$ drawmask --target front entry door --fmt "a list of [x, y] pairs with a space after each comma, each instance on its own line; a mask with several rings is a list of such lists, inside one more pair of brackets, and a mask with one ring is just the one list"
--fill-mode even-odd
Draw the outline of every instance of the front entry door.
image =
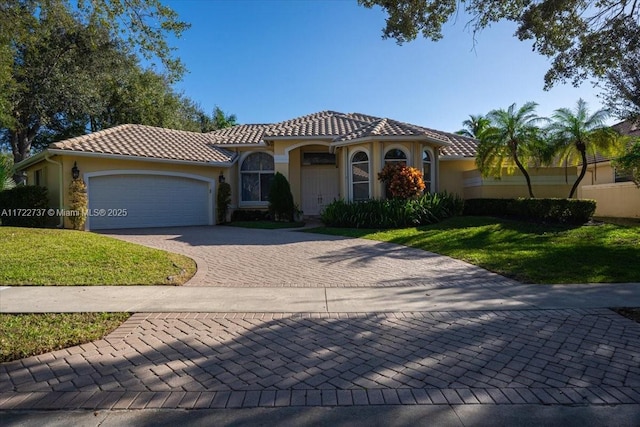
[[334, 165], [315, 165], [313, 166], [303, 166], [301, 175], [302, 181], [302, 208], [304, 215], [316, 216], [320, 214], [323, 208], [328, 204], [335, 200], [339, 199], [339, 183], [338, 179], [339, 175], [338, 170]]

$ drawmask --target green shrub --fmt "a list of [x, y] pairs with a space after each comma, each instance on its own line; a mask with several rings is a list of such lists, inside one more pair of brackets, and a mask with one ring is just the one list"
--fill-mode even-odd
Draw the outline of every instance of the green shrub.
[[232, 222], [243, 221], [261, 221], [270, 219], [270, 215], [268, 211], [264, 210], [235, 210], [232, 214]]
[[581, 224], [587, 222], [594, 214], [596, 207], [596, 202], [592, 200], [558, 199], [551, 198], [543, 199], [520, 198], [516, 199], [487, 199], [471, 199], [465, 201], [464, 210], [464, 215], [508, 217], [558, 223]]
[[34, 227], [45, 227], [50, 219], [46, 212], [49, 207], [49, 203], [46, 188], [37, 186], [15, 186], [17, 187], [0, 192], [0, 219], [3, 226]]
[[84, 226], [86, 221], [86, 214], [88, 206], [88, 202], [86, 186], [83, 180], [78, 178], [72, 181], [69, 188], [69, 210], [78, 212], [78, 215], [69, 216], [69, 220], [71, 223], [74, 230], [84, 230]]
[[374, 228], [378, 229], [391, 228], [398, 228], [430, 224], [461, 213], [464, 201], [456, 195], [442, 194], [426, 194], [416, 199], [410, 199], [404, 200], [400, 199], [370, 200], [358, 202], [348, 202], [341, 200], [335, 201], [326, 206], [321, 215], [321, 219], [326, 226], [357, 228]]
[[269, 196], [269, 211], [274, 221], [293, 221], [296, 210], [289, 183], [285, 176], [278, 172], [277, 172], [274, 177], [270, 187]]
[[425, 186], [423, 179], [422, 172], [415, 168], [406, 166], [404, 163], [388, 163], [378, 175], [378, 179], [385, 184], [386, 191], [389, 198], [398, 198], [402, 199], [417, 198], [422, 196]]
[[217, 211], [217, 223], [221, 224], [225, 223], [229, 206], [231, 202], [231, 187], [229, 183], [223, 182], [219, 183], [217, 195], [216, 209]]

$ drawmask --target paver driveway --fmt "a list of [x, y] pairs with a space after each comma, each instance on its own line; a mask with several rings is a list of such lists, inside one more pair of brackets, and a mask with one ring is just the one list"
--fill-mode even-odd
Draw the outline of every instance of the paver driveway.
[[442, 287], [465, 286], [485, 286], [493, 284], [507, 284], [511, 281], [480, 268], [458, 260], [416, 249], [380, 242], [314, 234], [297, 231], [259, 230], [232, 227], [218, 226], [133, 230], [109, 234], [117, 238], [186, 255], [198, 261], [199, 273], [190, 281], [189, 285], [236, 287], [381, 287], [414, 286]]
[[[104, 340], [0, 365], [0, 410], [13, 409], [237, 408], [242, 407], [376, 405], [383, 404], [427, 405], [490, 404], [640, 404], [640, 325], [607, 309], [541, 309], [482, 311], [367, 313], [372, 307], [361, 306], [363, 313], [138, 313]], [[407, 291], [398, 286], [451, 287], [471, 300], [479, 287], [504, 292], [515, 289], [514, 282], [462, 262], [413, 249], [371, 241], [312, 235], [298, 232], [253, 230], [225, 227], [122, 231], [116, 237], [185, 254], [199, 260], [200, 271], [191, 285], [269, 287], [397, 287], [377, 290], [384, 294]]]
[[640, 403], [640, 325], [605, 309], [586, 310], [539, 310], [488, 312], [352, 314], [138, 314], [106, 340], [0, 365], [0, 409], [32, 408], [179, 408], [409, 404], [600, 404]]

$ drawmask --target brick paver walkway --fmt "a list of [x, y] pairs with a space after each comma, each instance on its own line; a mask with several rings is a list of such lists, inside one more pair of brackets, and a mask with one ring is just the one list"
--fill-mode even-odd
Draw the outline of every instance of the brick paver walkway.
[[508, 279], [467, 263], [447, 257], [407, 247], [362, 239], [352, 239], [293, 231], [259, 230], [222, 226], [218, 227], [189, 227], [122, 231], [110, 236], [129, 241], [186, 255], [198, 261], [198, 273], [187, 286], [250, 287], [386, 287], [414, 286], [441, 287], [499, 286], [513, 284]]
[[403, 404], [611, 404], [640, 403], [640, 325], [605, 309], [585, 310], [535, 310], [484, 312], [443, 312], [364, 314], [353, 313], [315, 314], [179, 314], [137, 314], [104, 340], [0, 365], [0, 409], [141, 408], [213, 408]]

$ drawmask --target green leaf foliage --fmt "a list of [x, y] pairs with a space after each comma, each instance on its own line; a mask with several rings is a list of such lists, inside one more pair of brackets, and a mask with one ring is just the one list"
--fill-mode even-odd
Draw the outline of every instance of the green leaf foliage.
[[86, 220], [86, 214], [88, 207], [88, 201], [86, 185], [82, 179], [79, 178], [72, 180], [69, 189], [69, 210], [74, 211], [75, 215], [68, 216], [71, 223], [74, 230], [83, 230]]
[[218, 188], [216, 205], [217, 213], [217, 221], [220, 225], [226, 222], [227, 215], [231, 201], [231, 187], [229, 183], [223, 182], [218, 184]]
[[[167, 40], [182, 33], [189, 26], [178, 20], [177, 14], [157, 0], [8, 0], [0, 4], [0, 129], [0, 146], [10, 148], [16, 163], [52, 142], [108, 128], [119, 124], [130, 123], [204, 132], [235, 124], [235, 116], [225, 114], [218, 106], [210, 116], [197, 104], [174, 89], [172, 85], [185, 70], [173, 56]], [[147, 58], [148, 69], [140, 66], [140, 58]], [[154, 57], [163, 66], [155, 66]]]
[[584, 224], [593, 216], [596, 208], [596, 202], [592, 200], [557, 199], [553, 198], [545, 199], [492, 199], [485, 198], [465, 200], [464, 214], [474, 216], [514, 217], [520, 219], [557, 223]]
[[269, 211], [274, 221], [293, 221], [296, 209], [295, 206], [289, 183], [285, 176], [278, 172], [277, 172], [272, 180], [269, 193]]
[[476, 158], [476, 164], [484, 177], [489, 176], [500, 179], [505, 168], [510, 174], [514, 169], [514, 165], [518, 168], [525, 178], [530, 197], [534, 197], [531, 180], [525, 166], [535, 157], [535, 153], [543, 143], [541, 139], [541, 130], [537, 125], [542, 119], [536, 115], [535, 111], [537, 104], [533, 102], [528, 102], [518, 109], [514, 102], [507, 110], [499, 109], [491, 111], [487, 116], [490, 124], [483, 128], [479, 135], [479, 142]]
[[3, 226], [32, 227], [45, 227], [50, 217], [46, 214], [46, 210], [50, 207], [46, 188], [37, 186], [31, 186], [21, 185], [10, 189], [0, 192], [0, 220]]
[[640, 141], [636, 141], [628, 150], [624, 155], [613, 161], [613, 165], [617, 168], [620, 173], [628, 175], [639, 188], [640, 186]]
[[640, 120], [640, 47], [634, 51], [630, 52], [621, 59], [617, 66], [607, 70], [603, 85], [602, 86], [604, 90], [602, 96], [606, 106], [612, 114], [622, 119]]
[[463, 128], [457, 131], [456, 133], [462, 136], [478, 139], [484, 130], [489, 127], [491, 123], [490, 119], [482, 115], [470, 115], [469, 118], [463, 121]]
[[371, 200], [355, 202], [349, 202], [342, 200], [335, 201], [326, 206], [321, 215], [322, 222], [327, 226], [377, 229], [398, 228], [436, 223], [445, 218], [461, 214], [465, 202], [458, 195], [443, 193], [428, 193], [419, 198], [407, 199], [397, 199]]
[[614, 156], [622, 153], [629, 138], [620, 135], [614, 130], [604, 124], [610, 113], [606, 110], [599, 110], [593, 113], [589, 112], [587, 104], [584, 100], [579, 99], [575, 109], [562, 108], [555, 111], [547, 130], [562, 160], [569, 164], [581, 166], [580, 172], [570, 191], [568, 198], [572, 198], [575, 194], [580, 183], [586, 174], [588, 163], [587, 155], [594, 156], [598, 154], [609, 156]]
[[369, 8], [379, 6], [388, 14], [382, 37], [395, 39], [400, 44], [414, 39], [420, 35], [432, 40], [438, 40], [443, 37], [442, 28], [445, 23], [465, 14], [470, 17], [467, 24], [475, 34], [500, 21], [509, 21], [517, 24], [516, 35], [520, 40], [531, 40], [533, 49], [539, 53], [551, 59], [551, 67], [545, 75], [546, 88], [551, 87], [555, 83], [569, 80], [576, 84], [593, 76], [602, 78], [608, 70], [615, 69], [623, 58], [640, 47], [640, 9], [635, 2], [612, 0], [560, 1], [544, 0], [523, 1], [503, 0], [472, 0], [461, 2], [454, 0], [358, 0], [359, 4]]
[[13, 164], [12, 160], [8, 155], [0, 154], [0, 191], [7, 190], [15, 187], [15, 182], [12, 178], [12, 174]]

